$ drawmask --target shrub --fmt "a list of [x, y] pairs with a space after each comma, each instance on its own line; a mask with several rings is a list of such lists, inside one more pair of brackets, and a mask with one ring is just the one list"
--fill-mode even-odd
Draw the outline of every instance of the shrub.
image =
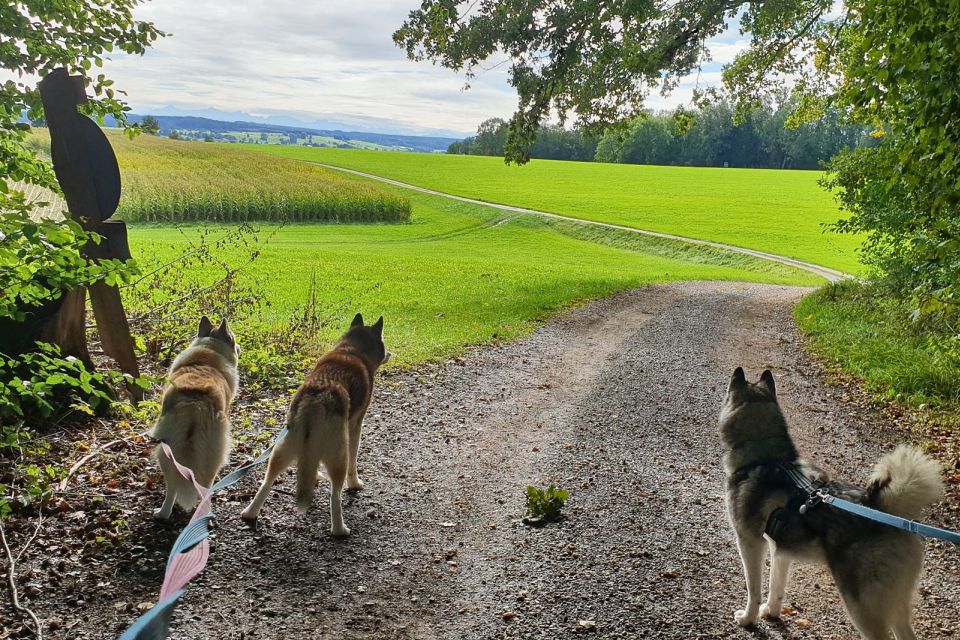
[[529, 485], [526, 490], [527, 499], [526, 504], [527, 512], [522, 522], [530, 526], [543, 526], [549, 522], [562, 519], [561, 511], [569, 497], [568, 491], [551, 485], [545, 489], [540, 489]]

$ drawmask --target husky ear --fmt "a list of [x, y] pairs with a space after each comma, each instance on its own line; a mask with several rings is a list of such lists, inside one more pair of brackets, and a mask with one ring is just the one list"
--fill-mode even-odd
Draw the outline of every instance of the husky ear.
[[357, 327], [363, 325], [363, 320], [362, 315], [361, 313], [357, 313], [353, 320], [351, 324], [351, 328]]
[[382, 337], [383, 328], [384, 322], [383, 316], [379, 316], [381, 317], [371, 326], [375, 333], [378, 337]]
[[199, 338], [209, 337], [213, 330], [213, 326], [211, 322], [205, 314], [201, 319], [199, 325], [197, 334]]
[[229, 327], [227, 319], [224, 317], [220, 324], [213, 333], [220, 339], [233, 346], [236, 344], [235, 337], [233, 333]]
[[733, 374], [728, 387], [728, 392], [742, 388], [746, 385], [746, 380], [744, 371], [741, 367], [737, 367]]
[[774, 379], [773, 375], [770, 370], [764, 370], [760, 378], [760, 383], [764, 385], [769, 391], [772, 395], [776, 396], [776, 391]]

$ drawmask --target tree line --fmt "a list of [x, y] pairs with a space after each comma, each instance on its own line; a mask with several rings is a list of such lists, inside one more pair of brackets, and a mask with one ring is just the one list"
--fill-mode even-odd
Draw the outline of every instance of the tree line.
[[[717, 102], [693, 112], [651, 112], [634, 119], [621, 128], [609, 130], [599, 137], [578, 129], [569, 130], [559, 126], [542, 126], [529, 152], [532, 158], [656, 165], [798, 169], [816, 169], [842, 150], [875, 145], [876, 141], [870, 134], [873, 128], [845, 123], [838, 111], [827, 111], [819, 119], [788, 127], [788, 118], [796, 106], [787, 102], [775, 108], [769, 105], [752, 110], [741, 122], [735, 122], [735, 108], [727, 102]], [[492, 117], [480, 124], [476, 135], [450, 145], [446, 153], [477, 155], [504, 156], [508, 135], [508, 122]]]

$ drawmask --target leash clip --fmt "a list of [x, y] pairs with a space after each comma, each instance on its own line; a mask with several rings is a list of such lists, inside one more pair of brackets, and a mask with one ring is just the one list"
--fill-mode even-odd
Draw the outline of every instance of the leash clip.
[[799, 513], [803, 515], [807, 513], [810, 509], [814, 508], [821, 503], [824, 502], [829, 495], [826, 491], [818, 487], [815, 491], [811, 492], [807, 500], [799, 508]]

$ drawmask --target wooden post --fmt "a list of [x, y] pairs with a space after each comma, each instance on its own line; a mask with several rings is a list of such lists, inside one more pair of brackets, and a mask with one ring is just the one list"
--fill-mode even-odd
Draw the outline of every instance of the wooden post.
[[[108, 220], [117, 208], [120, 196], [120, 176], [115, 154], [101, 129], [91, 120], [78, 112], [77, 107], [86, 101], [83, 77], [69, 75], [65, 69], [56, 69], [40, 82], [39, 88], [50, 133], [53, 165], [71, 216], [87, 230], [105, 237], [99, 246], [90, 242], [84, 250], [85, 255], [92, 260], [115, 259], [127, 260], [130, 256], [124, 222]], [[140, 376], [131, 333], [118, 289], [99, 282], [88, 287], [98, 330], [104, 351], [117, 361], [122, 371], [136, 377]], [[77, 336], [84, 336], [85, 313], [83, 292], [71, 292], [45, 332], [57, 336], [51, 341], [89, 362], [85, 338], [78, 340]], [[135, 385], [128, 385], [128, 391], [135, 402], [142, 399], [142, 390]]]

